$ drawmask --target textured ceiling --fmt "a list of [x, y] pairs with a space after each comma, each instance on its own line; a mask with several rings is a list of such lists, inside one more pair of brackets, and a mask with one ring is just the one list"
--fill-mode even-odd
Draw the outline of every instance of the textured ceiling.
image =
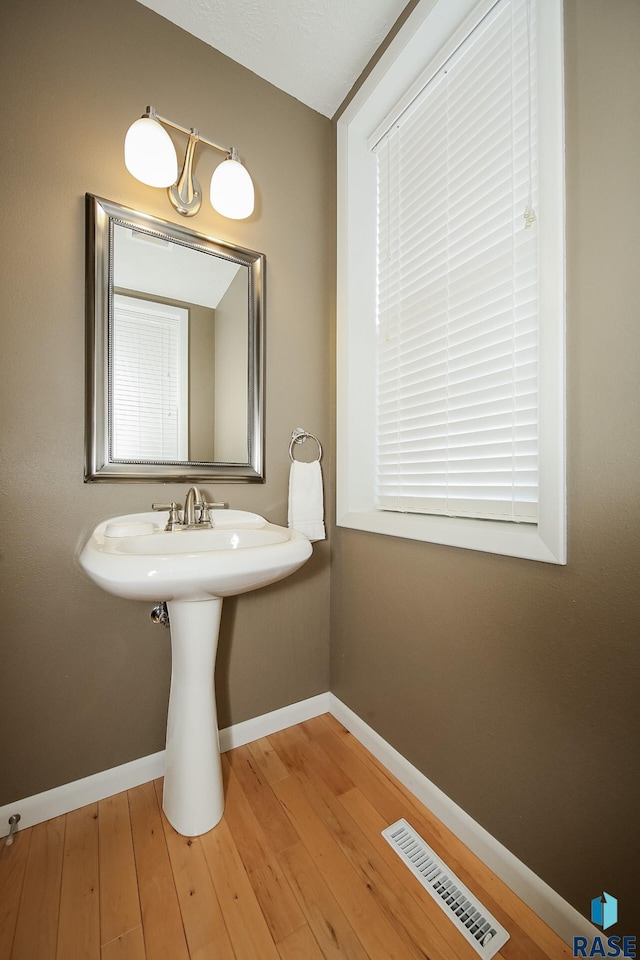
[[332, 117], [366, 64], [406, 5], [407, 0], [138, 0], [143, 4], [327, 117]]

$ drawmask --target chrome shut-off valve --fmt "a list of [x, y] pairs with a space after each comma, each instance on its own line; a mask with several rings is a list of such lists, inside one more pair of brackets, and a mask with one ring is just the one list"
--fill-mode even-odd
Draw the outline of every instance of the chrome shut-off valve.
[[160, 624], [168, 628], [170, 625], [169, 614], [166, 602], [161, 602], [152, 609], [150, 616], [151, 620], [156, 624]]

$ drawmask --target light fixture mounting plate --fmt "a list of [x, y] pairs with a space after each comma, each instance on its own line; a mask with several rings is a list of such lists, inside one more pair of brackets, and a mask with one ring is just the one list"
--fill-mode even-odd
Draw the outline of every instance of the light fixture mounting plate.
[[192, 177], [192, 187], [191, 196], [188, 200], [182, 197], [178, 188], [178, 184], [174, 184], [168, 188], [168, 193], [169, 199], [172, 205], [177, 212], [187, 217], [194, 216], [200, 210], [202, 203], [202, 194], [199, 182], [195, 177]]

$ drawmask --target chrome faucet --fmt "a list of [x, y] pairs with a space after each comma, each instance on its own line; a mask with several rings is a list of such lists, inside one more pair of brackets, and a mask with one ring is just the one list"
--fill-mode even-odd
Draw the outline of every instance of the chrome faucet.
[[211, 529], [214, 525], [209, 512], [210, 508], [224, 508], [225, 504], [221, 502], [209, 502], [205, 501], [198, 487], [194, 485], [188, 491], [185, 499], [184, 510], [180, 516], [181, 506], [173, 501], [169, 504], [152, 503], [152, 509], [160, 511], [169, 510], [169, 516], [164, 531], [171, 531], [183, 529]]
[[[188, 491], [185, 500], [182, 523], [184, 527], [192, 527], [201, 524], [211, 527], [211, 522], [209, 517], [208, 522], [203, 520], [203, 498], [197, 486], [192, 486]], [[196, 520], [196, 507], [200, 512], [199, 516]]]

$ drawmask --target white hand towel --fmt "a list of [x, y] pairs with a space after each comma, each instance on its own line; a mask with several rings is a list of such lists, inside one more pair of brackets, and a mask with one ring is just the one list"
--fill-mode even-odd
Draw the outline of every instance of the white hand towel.
[[313, 541], [325, 539], [323, 496], [323, 483], [320, 462], [318, 460], [311, 462], [294, 461], [291, 466], [289, 484], [288, 526], [307, 536], [309, 540]]

